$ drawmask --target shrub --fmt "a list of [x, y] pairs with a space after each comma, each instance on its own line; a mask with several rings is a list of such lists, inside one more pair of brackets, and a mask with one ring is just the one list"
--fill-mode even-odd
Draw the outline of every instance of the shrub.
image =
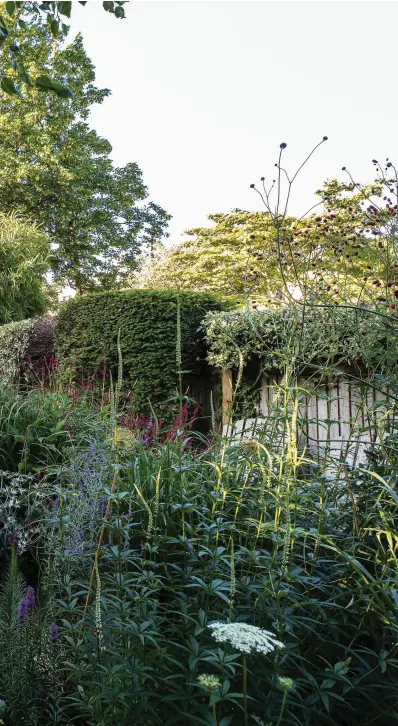
[[39, 318], [33, 318], [3, 325], [0, 329], [0, 374], [4, 381], [14, 381], [20, 373], [26, 373], [28, 368], [36, 368], [45, 358], [50, 359], [54, 352], [54, 335], [53, 331], [54, 321], [52, 317], [47, 316]]
[[49, 268], [50, 250], [49, 241], [45, 233], [36, 226], [30, 223], [26, 223], [15, 215], [6, 215], [0, 212], [0, 325], [41, 314], [50, 306], [50, 299], [45, 288], [45, 275]]
[[[148, 400], [154, 405], [163, 402], [173, 394], [178, 384], [178, 363], [176, 353], [177, 340], [181, 335], [181, 359], [182, 369], [199, 375], [206, 369], [204, 340], [199, 328], [205, 313], [221, 309], [221, 304], [216, 296], [198, 293], [135, 290], [127, 292], [118, 292], [89, 295], [69, 301], [61, 309], [55, 329], [57, 355], [63, 370], [70, 365], [73, 376], [102, 367], [105, 359], [113, 374], [117, 375], [118, 359], [117, 338], [120, 329], [120, 345], [123, 362], [123, 381], [133, 388], [134, 401], [136, 410], [148, 409]], [[177, 332], [177, 315], [178, 299], [180, 303], [181, 330]]]
[[9, 471], [19, 471], [25, 473], [39, 472], [47, 467], [60, 464], [71, 450], [76, 455], [77, 450], [86, 446], [92, 437], [101, 438], [105, 436], [104, 422], [99, 414], [89, 408], [83, 400], [77, 402], [65, 393], [57, 394], [42, 391], [32, 390], [26, 393], [16, 392], [14, 388], [0, 385], [0, 468]]

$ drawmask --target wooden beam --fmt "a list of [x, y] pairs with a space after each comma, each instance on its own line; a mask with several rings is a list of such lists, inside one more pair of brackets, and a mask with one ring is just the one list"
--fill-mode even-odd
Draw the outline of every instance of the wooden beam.
[[222, 422], [223, 426], [231, 423], [232, 413], [233, 387], [233, 373], [231, 369], [222, 371]]

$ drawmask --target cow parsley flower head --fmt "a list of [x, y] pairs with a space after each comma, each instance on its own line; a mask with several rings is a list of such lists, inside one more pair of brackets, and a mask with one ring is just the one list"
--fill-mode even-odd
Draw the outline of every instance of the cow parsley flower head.
[[211, 692], [216, 691], [220, 684], [220, 680], [217, 676], [204, 674], [198, 677], [198, 681], [203, 688]]
[[217, 622], [209, 625], [215, 640], [220, 643], [229, 643], [237, 650], [245, 654], [257, 653], [265, 655], [273, 651], [276, 647], [283, 648], [284, 644], [277, 640], [274, 633], [246, 623], [231, 623], [229, 624]]

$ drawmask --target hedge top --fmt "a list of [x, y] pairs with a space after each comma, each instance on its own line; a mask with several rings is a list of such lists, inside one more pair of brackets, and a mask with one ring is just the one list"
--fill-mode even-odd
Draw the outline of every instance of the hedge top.
[[124, 384], [130, 386], [134, 397], [136, 409], [146, 409], [148, 405], [163, 402], [175, 391], [178, 381], [177, 346], [177, 313], [179, 300], [182, 369], [198, 375], [206, 364], [206, 352], [202, 333], [200, 329], [201, 321], [208, 312], [220, 310], [223, 306], [216, 296], [209, 294], [169, 291], [133, 290], [125, 292], [108, 292], [75, 298], [61, 307], [55, 330], [57, 355], [63, 368], [70, 367], [73, 375], [95, 371], [103, 366], [105, 359], [109, 368], [116, 376], [118, 360], [117, 340], [120, 329], [120, 344], [123, 362], [123, 372]]
[[260, 311], [241, 310], [237, 311], [208, 313], [203, 324], [208, 348], [208, 360], [211, 365], [225, 369], [236, 368], [252, 359], [259, 359], [263, 370], [284, 370], [287, 363], [301, 367], [334, 364], [350, 366], [360, 364], [369, 370], [377, 370], [386, 373], [395, 369], [398, 357], [398, 340], [393, 319], [374, 309], [357, 307], [309, 306], [294, 305], [284, 308]]

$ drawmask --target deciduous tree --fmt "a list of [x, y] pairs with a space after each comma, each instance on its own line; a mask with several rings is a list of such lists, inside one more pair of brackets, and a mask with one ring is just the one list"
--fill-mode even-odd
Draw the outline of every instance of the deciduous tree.
[[[101, 103], [111, 92], [96, 88], [94, 66], [86, 54], [80, 35], [67, 47], [53, 41], [48, 26], [40, 25], [24, 31], [25, 57], [31, 73], [48, 74], [73, 90], [73, 97], [69, 100], [28, 88], [22, 97], [4, 94], [0, 98], [0, 208], [5, 212], [17, 210], [28, 218], [40, 223], [50, 236], [53, 243], [53, 270], [56, 280], [68, 284], [82, 292], [94, 288], [100, 284], [106, 287], [119, 283], [133, 270], [142, 249], [162, 236], [169, 217], [161, 207], [147, 200], [148, 191], [143, 182], [142, 173], [135, 162], [120, 168], [112, 164], [110, 143], [91, 129], [87, 121], [92, 104]], [[0, 53], [0, 72], [8, 65], [8, 56]]]

